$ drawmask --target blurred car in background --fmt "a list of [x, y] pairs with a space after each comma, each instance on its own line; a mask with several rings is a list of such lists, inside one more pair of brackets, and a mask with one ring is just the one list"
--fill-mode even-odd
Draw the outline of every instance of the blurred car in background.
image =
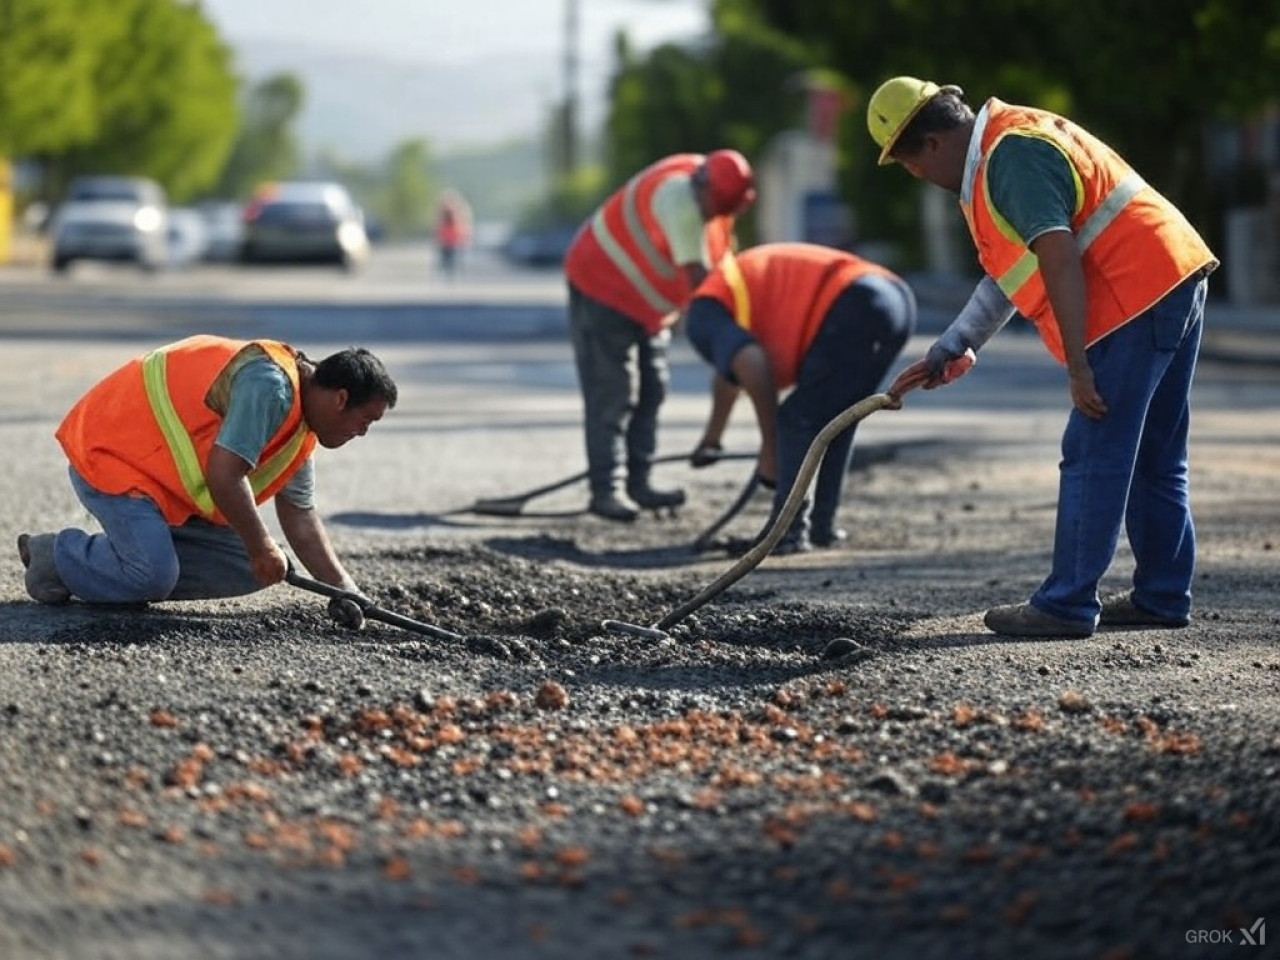
[[557, 223], [548, 225], [519, 228], [511, 233], [502, 248], [503, 255], [511, 262], [520, 265], [539, 268], [560, 267], [578, 230], [578, 224]]
[[76, 260], [129, 261], [149, 270], [163, 266], [168, 261], [168, 223], [167, 202], [163, 189], [154, 181], [139, 177], [98, 175], [77, 177], [70, 184], [64, 201], [53, 216], [51, 231], [51, 264], [54, 271], [62, 273]]
[[199, 210], [189, 207], [175, 207], [169, 209], [168, 220], [168, 236], [169, 240], [168, 263], [170, 267], [189, 266], [204, 260], [208, 246], [208, 230], [205, 219]]
[[210, 261], [227, 262], [239, 260], [244, 234], [244, 206], [236, 201], [204, 201], [197, 208], [204, 220], [206, 236], [204, 259]]
[[243, 236], [240, 249], [240, 260], [245, 263], [276, 262], [325, 262], [338, 264], [348, 269], [355, 269], [367, 260], [370, 246], [362, 211], [342, 184], [327, 182], [297, 182], [275, 183], [259, 193], [245, 208]]

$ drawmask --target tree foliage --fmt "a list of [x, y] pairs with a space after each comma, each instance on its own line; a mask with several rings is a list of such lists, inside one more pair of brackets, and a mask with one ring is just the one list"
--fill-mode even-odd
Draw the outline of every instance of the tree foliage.
[[218, 192], [222, 196], [247, 200], [258, 186], [266, 182], [286, 179], [297, 173], [301, 165], [301, 154], [293, 127], [304, 104], [305, 94], [302, 82], [295, 74], [279, 73], [265, 78], [248, 90], [243, 108], [239, 132], [221, 175]]
[[[716, 34], [701, 45], [689, 47], [673, 44], [662, 45], [642, 57], [634, 54], [621, 36], [616, 45], [617, 68], [613, 78], [605, 135], [607, 180], [612, 188], [661, 156], [684, 152], [703, 152], [726, 147], [738, 149], [750, 159], [757, 159], [774, 133], [794, 125], [801, 115], [802, 105], [795, 81], [811, 63], [802, 44], [762, 27], [759, 17], [735, 16], [732, 11], [718, 19]], [[746, 222], [742, 232], [750, 234], [750, 222]]]
[[171, 0], [0, 0], [0, 150], [44, 159], [56, 183], [76, 173], [103, 172], [151, 176], [163, 183], [172, 197], [182, 200], [211, 185], [220, 173], [237, 125], [236, 86], [231, 54], [197, 4]]
[[[720, 8], [760, 17], [769, 27], [806, 44], [820, 62], [843, 73], [865, 98], [887, 77], [906, 73], [961, 85], [975, 105], [990, 97], [1048, 108], [1070, 116], [1116, 147], [1147, 178], [1203, 226], [1212, 219], [1214, 200], [1205, 161], [1205, 127], [1210, 120], [1238, 121], [1273, 101], [1280, 86], [1280, 0], [1164, 0], [988, 0], [980, 4], [938, 0], [716, 0]], [[859, 197], [884, 197], [886, 173], [874, 170], [874, 150], [857, 113], [859, 146], [850, 138], [850, 186]]]
[[732, 144], [751, 154], [779, 131], [795, 124], [785, 94], [788, 78], [803, 68], [822, 67], [842, 77], [855, 102], [838, 131], [841, 189], [857, 210], [861, 236], [903, 240], [918, 232], [917, 183], [901, 172], [880, 169], [864, 121], [865, 101], [882, 80], [908, 73], [962, 86], [975, 106], [991, 96], [1067, 114], [1117, 148], [1146, 178], [1173, 199], [1212, 239], [1227, 186], [1216, 181], [1207, 164], [1206, 131], [1213, 122], [1239, 122], [1275, 101], [1280, 85], [1280, 0], [983, 0], [712, 0], [715, 35], [702, 45], [660, 48], [638, 59], [621, 46], [607, 131], [611, 178], [616, 181], [662, 153]]
[[54, 2], [50, 0], [0, 0], [0, 155], [27, 155], [55, 153], [71, 145], [88, 141], [100, 127], [95, 105], [94, 72], [98, 57], [96, 46], [84, 38], [84, 17], [89, 13], [78, 4]]

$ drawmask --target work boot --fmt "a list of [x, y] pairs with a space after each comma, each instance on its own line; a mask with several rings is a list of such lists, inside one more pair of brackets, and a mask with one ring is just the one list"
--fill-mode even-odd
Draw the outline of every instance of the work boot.
[[25, 569], [25, 585], [30, 597], [43, 604], [63, 604], [70, 600], [71, 594], [60, 578], [55, 565], [53, 553], [56, 534], [40, 534], [32, 535], [24, 533], [18, 537], [17, 543], [19, 555]]
[[1101, 626], [1141, 628], [1176, 629], [1187, 627], [1189, 623], [1189, 617], [1169, 617], [1153, 613], [1141, 607], [1134, 602], [1131, 594], [1123, 594], [1106, 598], [1102, 603], [1100, 622]]
[[1029, 603], [999, 606], [989, 609], [984, 616], [984, 624], [994, 633], [1007, 636], [1034, 637], [1090, 637], [1094, 632], [1094, 624], [1089, 621], [1063, 618], [1043, 611]]
[[810, 538], [814, 546], [820, 548], [828, 548], [837, 546], [849, 540], [849, 532], [842, 528], [821, 530], [813, 529]]
[[588, 512], [602, 518], [618, 522], [630, 523], [636, 520], [640, 511], [640, 507], [625, 495], [615, 491], [610, 491], [593, 495], [588, 506]]
[[686, 495], [683, 489], [660, 490], [652, 488], [646, 480], [628, 480], [627, 487], [627, 494], [640, 508], [654, 510], [666, 508], [675, 508], [683, 505], [686, 501]]
[[791, 530], [775, 546], [772, 551], [773, 556], [783, 556], [807, 553], [813, 549], [813, 545], [808, 535]]

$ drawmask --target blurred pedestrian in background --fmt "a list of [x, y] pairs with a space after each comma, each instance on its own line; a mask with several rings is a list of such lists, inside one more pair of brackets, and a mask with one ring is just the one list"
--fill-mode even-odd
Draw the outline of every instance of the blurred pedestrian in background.
[[[914, 176], [957, 193], [986, 275], [961, 313], [921, 359], [900, 374], [899, 384], [939, 385], [946, 365], [969, 349], [977, 350], [1018, 311], [1035, 325], [1048, 351], [1066, 367], [1072, 407], [1064, 433], [1052, 570], [1028, 603], [988, 609], [984, 622], [994, 633], [1017, 636], [1091, 636], [1097, 625], [1179, 627], [1188, 624], [1196, 541], [1188, 494], [1189, 395], [1200, 343], [1208, 276], [1219, 263], [1178, 209], [1140, 177], [1118, 153], [1074, 123], [1050, 112], [989, 99], [974, 113], [959, 88], [903, 76], [883, 82], [868, 103], [868, 125], [883, 165], [896, 161]], [[1136, 560], [1132, 592], [1102, 600], [1098, 583], [1113, 559], [1123, 525]]]
[[459, 269], [463, 250], [470, 244], [472, 216], [469, 204], [456, 190], [448, 189], [442, 192], [438, 205], [435, 235], [441, 272], [448, 277], [454, 276]]
[[692, 291], [733, 246], [734, 218], [754, 200], [753, 172], [744, 156], [727, 148], [705, 155], [683, 154], [666, 157], [634, 175], [581, 226], [566, 256], [570, 327], [584, 408], [591, 513], [614, 521], [633, 522], [641, 509], [675, 508], [685, 502], [684, 490], [656, 490], [649, 482], [657, 441], [657, 420], [669, 381], [668, 352], [672, 327]]
[[[839, 249], [804, 243], [774, 243], [753, 247], [725, 258], [697, 290], [687, 309], [686, 330], [693, 348], [715, 369], [712, 411], [692, 461], [695, 467], [714, 462], [720, 451], [723, 432], [739, 392], [745, 390], [753, 405], [762, 438], [757, 475], [774, 493], [773, 517], [777, 517], [798, 475], [807, 450], [823, 427], [843, 410], [876, 391], [915, 328], [916, 308], [915, 294], [902, 279], [881, 266]], [[805, 501], [774, 553], [795, 553], [834, 545], [848, 536], [835, 522], [854, 443], [855, 424], [831, 440], [819, 468], [812, 498]], [[794, 387], [780, 404], [778, 394]]]

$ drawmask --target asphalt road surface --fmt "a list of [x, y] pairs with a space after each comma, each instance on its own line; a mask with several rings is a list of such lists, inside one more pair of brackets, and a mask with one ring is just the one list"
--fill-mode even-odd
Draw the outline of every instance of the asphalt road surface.
[[[1182, 632], [1109, 631], [1076, 641], [1000, 642], [980, 626], [986, 606], [1026, 599], [1048, 568], [1066, 385], [1033, 336], [1009, 329], [989, 345], [969, 377], [864, 422], [842, 516], [852, 538], [838, 549], [770, 559], [657, 642], [603, 632], [604, 617], [650, 624], [719, 575], [734, 558], [690, 546], [742, 488], [751, 464], [661, 467], [658, 482], [688, 487], [688, 507], [623, 528], [584, 515], [581, 485], [537, 499], [518, 517], [477, 515], [475, 500], [521, 492], [581, 470], [581, 427], [559, 277], [477, 259], [456, 281], [434, 275], [426, 249], [381, 250], [365, 273], [218, 267], [150, 276], [88, 265], [59, 280], [37, 271], [0, 273], [0, 342], [7, 382], [0, 396], [0, 545], [27, 531], [85, 524], [52, 430], [83, 389], [130, 355], [194, 331], [285, 339], [315, 357], [354, 342], [380, 354], [401, 386], [401, 403], [365, 438], [318, 456], [319, 507], [339, 549], [367, 591], [385, 606], [464, 636], [450, 644], [377, 624], [353, 634], [325, 621], [321, 599], [285, 585], [223, 603], [158, 604], [146, 613], [39, 607], [27, 600], [15, 551], [0, 573], [0, 958], [659, 957], [1270, 957], [1280, 916], [1280, 666], [1276, 547], [1280, 539], [1280, 382], [1271, 366], [1204, 360], [1196, 383], [1192, 476], [1200, 549], [1194, 622]], [[678, 343], [659, 452], [690, 451], [706, 417], [708, 372]], [[730, 450], [753, 451], [755, 434], [744, 404], [726, 436]], [[724, 532], [749, 538], [767, 514], [758, 498]], [[1133, 567], [1123, 545], [1104, 587], [1122, 590]]]

